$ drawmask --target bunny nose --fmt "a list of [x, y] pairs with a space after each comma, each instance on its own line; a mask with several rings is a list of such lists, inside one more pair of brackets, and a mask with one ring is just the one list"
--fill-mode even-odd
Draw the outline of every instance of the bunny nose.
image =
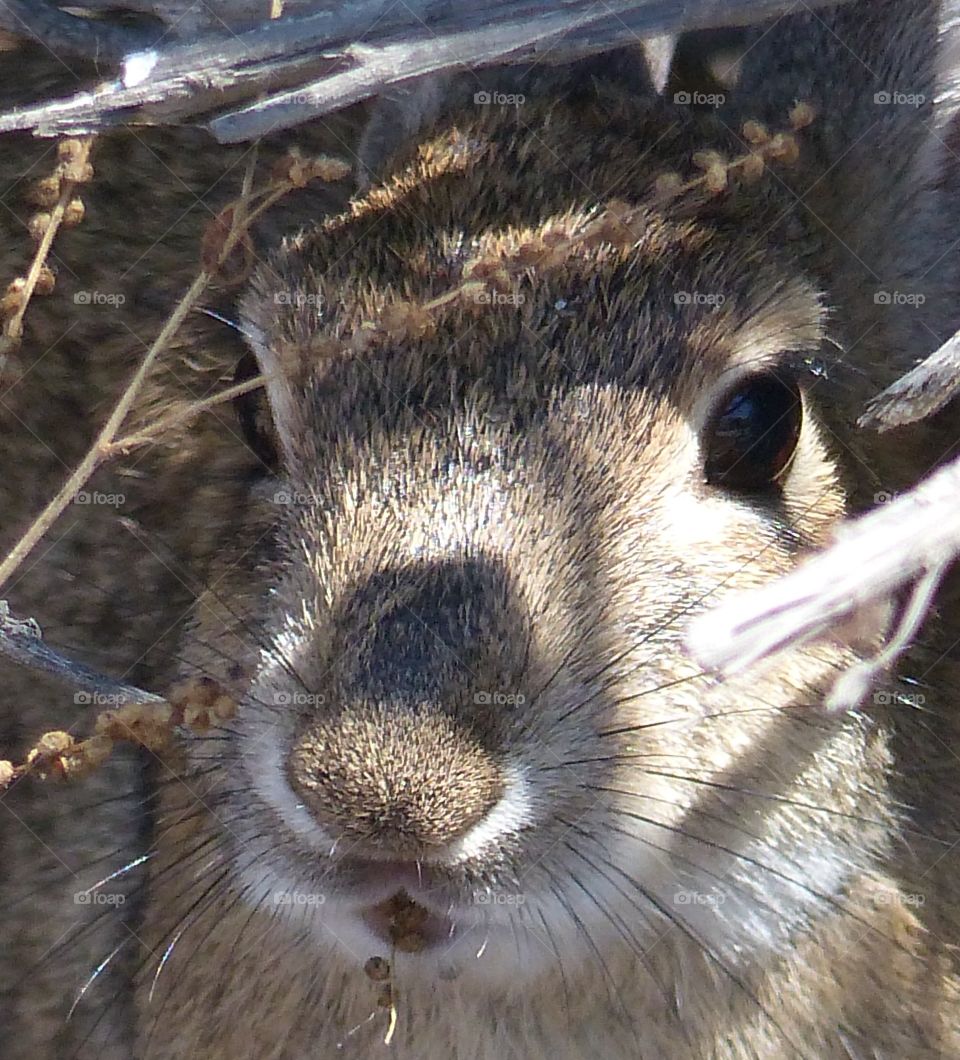
[[457, 728], [453, 721], [438, 713], [353, 709], [342, 714], [335, 724], [312, 727], [301, 740], [290, 759], [294, 780], [315, 816], [331, 834], [352, 840], [352, 854], [413, 859], [429, 856], [461, 838], [495, 806], [503, 790], [503, 778], [493, 758]]
[[370, 857], [423, 858], [463, 837], [493, 809], [505, 789], [499, 750], [503, 743], [503, 708], [490, 702], [489, 690], [503, 688], [506, 674], [522, 665], [514, 656], [522, 649], [522, 612], [501, 566], [482, 557], [419, 563], [378, 571], [344, 593], [330, 620], [329, 641], [336, 647], [330, 694], [324, 696], [324, 707], [308, 720], [290, 758], [292, 779], [316, 817], [332, 835], [349, 837]]

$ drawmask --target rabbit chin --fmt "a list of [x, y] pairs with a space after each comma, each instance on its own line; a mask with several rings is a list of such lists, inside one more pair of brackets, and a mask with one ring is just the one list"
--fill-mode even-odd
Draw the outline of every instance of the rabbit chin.
[[[336, 892], [319, 895], [307, 889], [311, 885], [284, 877], [269, 865], [244, 870], [244, 893], [251, 905], [257, 904], [257, 895], [267, 895], [271, 914], [276, 912], [298, 938], [308, 939], [327, 963], [330, 956], [338, 957], [342, 973], [359, 972], [371, 957], [383, 957], [403, 967], [403, 980], [474, 982], [488, 995], [508, 995], [557, 964], [558, 948], [565, 966], [574, 959], [577, 944], [589, 955], [583, 939], [561, 927], [555, 932], [543, 929], [536, 898], [525, 898], [524, 910], [468, 900], [437, 905], [420, 896], [413, 900], [419, 913], [415, 934], [398, 938], [387, 907], [393, 899], [375, 902]], [[557, 910], [540, 909], [544, 918], [558, 919]]]

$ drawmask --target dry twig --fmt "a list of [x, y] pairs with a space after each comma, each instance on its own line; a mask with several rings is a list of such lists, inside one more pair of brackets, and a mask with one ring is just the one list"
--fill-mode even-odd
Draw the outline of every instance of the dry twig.
[[919, 365], [871, 400], [859, 421], [859, 426], [884, 431], [920, 420], [937, 412], [960, 393], [960, 332], [957, 332]]
[[[754, 23], [795, 9], [795, 0], [613, 0], [598, 6], [590, 0], [565, 0], [550, 4], [528, 0], [445, 0], [410, 0], [402, 5], [369, 0], [332, 4], [318, 1], [315, 6], [261, 22], [252, 28], [232, 29], [126, 57], [121, 77], [65, 100], [56, 100], [0, 115], [0, 132], [28, 128], [41, 135], [101, 129], [122, 122], [175, 125], [220, 112], [207, 125], [221, 142], [248, 141], [274, 129], [284, 128], [382, 93], [411, 78], [494, 65], [534, 61], [559, 63], [695, 28]], [[807, 7], [827, 6], [844, 0], [808, 0]]]
[[[209, 226], [201, 252], [202, 268], [167, 320], [88, 451], [61, 488], [0, 564], [0, 588], [4, 585], [97, 469], [112, 456], [157, 435], [157, 426], [126, 439], [115, 438], [159, 356], [166, 348], [211, 281], [226, 264], [237, 246], [248, 246], [250, 225], [267, 209], [286, 193], [312, 179], [341, 180], [351, 172], [348, 164], [329, 158], [305, 160], [293, 155], [285, 175], [277, 180], [277, 173], [266, 188], [251, 192], [223, 211]], [[209, 406], [210, 401], [195, 406], [195, 411]], [[250, 381], [246, 389], [252, 389], [257, 381]], [[176, 417], [181, 423], [185, 415], [181, 413]], [[258, 204], [251, 210], [250, 201]]]
[[933, 593], [950, 562], [960, 551], [960, 459], [940, 470], [906, 494], [840, 528], [835, 545], [764, 588], [740, 594], [693, 621], [688, 632], [687, 647], [702, 666], [730, 674], [783, 649], [827, 633], [871, 605], [882, 603], [903, 587], [919, 579], [893, 640], [878, 657], [841, 679], [827, 705], [834, 708], [854, 706], [868, 689], [870, 680], [895, 660], [919, 625], [932, 601]]

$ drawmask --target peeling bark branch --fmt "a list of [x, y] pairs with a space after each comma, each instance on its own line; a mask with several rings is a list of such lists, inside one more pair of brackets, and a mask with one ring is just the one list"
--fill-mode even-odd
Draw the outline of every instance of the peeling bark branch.
[[859, 426], [884, 431], [920, 420], [940, 410], [960, 392], [960, 332], [957, 332], [917, 367], [903, 376], [871, 401], [858, 421]]
[[[125, 56], [120, 78], [64, 100], [55, 100], [0, 115], [0, 131], [29, 130], [44, 136], [99, 130], [118, 123], [177, 124], [242, 104], [240, 111], [228, 110], [209, 124], [223, 142], [256, 138], [267, 128], [290, 125], [376, 95], [398, 81], [427, 74], [543, 58], [547, 52], [554, 63], [694, 28], [750, 24], [794, 10], [796, 0], [608, 0], [598, 7], [592, 0], [555, 0], [551, 4], [526, 0], [412, 0], [395, 6], [383, 0], [354, 0], [334, 5], [319, 2], [306, 13], [300, 3], [293, 13], [249, 27], [241, 26]], [[11, 17], [11, 0], [0, 0], [0, 28], [24, 22]], [[157, 0], [155, 13], [172, 18], [179, 4]], [[846, 0], [808, 0], [807, 7], [827, 7]], [[246, 14], [250, 4], [238, 2]], [[310, 99], [291, 102], [296, 95]], [[42, 30], [28, 35], [43, 38]]]
[[[908, 493], [841, 527], [836, 544], [769, 585], [734, 597], [690, 623], [686, 646], [701, 665], [728, 675], [780, 650], [825, 634], [861, 610], [890, 598], [894, 593], [918, 579], [922, 580], [913, 602], [921, 605], [924, 612], [931, 601], [931, 589], [960, 551], [960, 459], [942, 468]], [[866, 682], [851, 681], [834, 696], [834, 706], [850, 706], [866, 688]], [[918, 626], [908, 605], [908, 634]], [[889, 665], [896, 653], [884, 652], [882, 662]]]
[[33, 619], [20, 620], [13, 617], [6, 602], [0, 599], [0, 656], [33, 670], [54, 676], [73, 689], [89, 693], [93, 697], [104, 697], [117, 704], [161, 702], [162, 698], [135, 686], [116, 681], [59, 653], [43, 642], [40, 628]]

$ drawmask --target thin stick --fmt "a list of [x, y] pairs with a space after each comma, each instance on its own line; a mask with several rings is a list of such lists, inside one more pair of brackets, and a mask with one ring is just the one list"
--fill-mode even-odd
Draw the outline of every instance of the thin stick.
[[166, 322], [93, 444], [60, 490], [27, 530], [0, 565], [0, 589], [4, 585], [71, 502], [83, 485], [104, 461], [110, 444], [130, 409], [158, 356], [179, 328], [186, 316], [205, 289], [211, 278], [211, 273], [201, 270]]
[[200, 413], [249, 392], [266, 385], [267, 377], [259, 375], [253, 378], [225, 389], [210, 397], [196, 400], [183, 409], [168, 414], [160, 418], [143, 430], [127, 435], [105, 446], [103, 453], [105, 461], [117, 455], [126, 455], [134, 449], [155, 440], [174, 427], [182, 426]]

